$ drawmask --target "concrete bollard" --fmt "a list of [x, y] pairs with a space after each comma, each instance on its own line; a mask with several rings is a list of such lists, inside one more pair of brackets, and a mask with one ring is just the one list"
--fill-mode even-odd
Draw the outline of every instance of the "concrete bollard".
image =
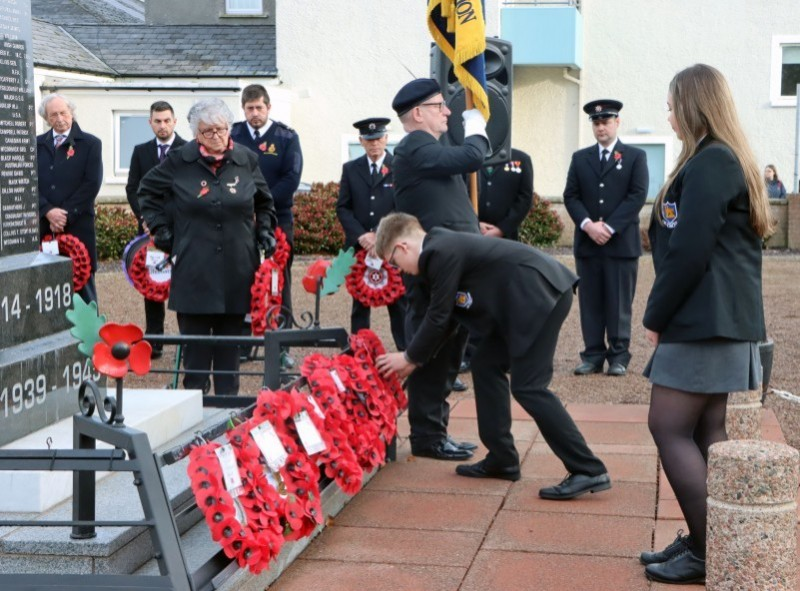
[[708, 505], [706, 567], [706, 589], [714, 591], [766, 590], [775, 591], [797, 591], [797, 541], [796, 537], [797, 507], [796, 498], [800, 476], [800, 452], [787, 445], [766, 441], [738, 440], [717, 443], [710, 447], [708, 463]]
[[758, 389], [753, 391], [736, 392], [730, 393], [728, 400], [726, 422], [728, 438], [732, 440], [749, 439], [747, 440], [761, 439], [761, 426], [762, 394]]
[[764, 401], [765, 408], [772, 409], [777, 418], [787, 444], [795, 448], [800, 449], [800, 397], [788, 392], [776, 390], [769, 390], [766, 395]]

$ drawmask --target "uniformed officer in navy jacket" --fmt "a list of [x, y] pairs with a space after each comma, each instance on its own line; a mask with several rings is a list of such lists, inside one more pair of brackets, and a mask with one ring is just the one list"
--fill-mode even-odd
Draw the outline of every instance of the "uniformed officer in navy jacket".
[[607, 375], [625, 376], [630, 358], [631, 312], [638, 271], [638, 260], [642, 252], [639, 221], [639, 214], [646, 200], [649, 180], [645, 151], [622, 143], [617, 136], [620, 123], [619, 112], [623, 104], [610, 98], [588, 102], [584, 107], [592, 123], [593, 132], [598, 143], [573, 153], [563, 197], [565, 206], [575, 225], [574, 250], [577, 272], [581, 279], [579, 297], [581, 325], [585, 348], [581, 353], [582, 362], [575, 369], [574, 374], [583, 375], [603, 372], [604, 362], [608, 363]]
[[482, 167], [479, 176], [479, 217], [481, 233], [485, 235], [517, 240], [519, 235], [519, 227], [531, 209], [533, 198], [533, 184], [534, 176], [531, 158], [528, 154], [512, 147], [511, 158], [507, 163]]
[[[258, 154], [259, 167], [268, 185], [273, 198], [279, 226], [285, 234], [290, 247], [290, 255], [284, 270], [284, 287], [282, 293], [282, 306], [292, 311], [291, 292], [291, 271], [294, 250], [293, 197], [299, 186], [303, 165], [303, 159], [298, 134], [284, 123], [269, 118], [271, 107], [270, 97], [265, 87], [258, 84], [252, 84], [242, 90], [241, 103], [246, 121], [235, 123], [231, 130], [231, 140], [245, 146]], [[286, 366], [294, 365], [293, 361], [284, 353], [281, 362]]]
[[86, 247], [90, 256], [92, 273], [88, 282], [78, 293], [87, 302], [98, 302], [94, 278], [97, 262], [94, 206], [103, 180], [102, 145], [98, 138], [81, 130], [75, 118], [75, 105], [67, 98], [58, 94], [49, 94], [42, 99], [39, 113], [52, 129], [37, 137], [37, 160], [40, 220], [40, 233], [42, 237], [49, 234], [67, 233], [77, 237]]
[[[359, 140], [366, 153], [344, 164], [336, 209], [338, 218], [345, 232], [345, 248], [372, 251], [375, 243], [375, 234], [379, 221], [387, 214], [394, 210], [394, 184], [392, 172], [392, 154], [386, 150], [388, 138], [387, 126], [391, 120], [387, 118], [368, 118], [356, 122], [352, 125], [359, 130]], [[388, 307], [392, 336], [398, 350], [405, 350], [404, 322], [406, 298], [402, 297]], [[353, 333], [370, 326], [370, 308], [353, 299], [351, 315], [351, 329]]]

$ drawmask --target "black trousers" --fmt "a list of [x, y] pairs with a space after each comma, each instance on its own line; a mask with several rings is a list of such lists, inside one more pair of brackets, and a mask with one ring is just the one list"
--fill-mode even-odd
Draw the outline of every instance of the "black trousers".
[[[456, 378], [468, 336], [468, 331], [460, 325], [443, 344], [433, 358], [423, 366], [416, 369], [411, 373], [406, 383], [406, 387], [409, 401], [408, 410], [408, 417], [410, 425], [410, 440], [412, 452], [416, 449], [423, 449], [446, 438], [449, 420], [450, 406], [447, 399]], [[404, 274], [404, 281], [409, 304], [406, 315], [406, 343], [410, 343], [426, 312], [428, 303], [421, 291], [418, 278]]]
[[[225, 371], [239, 371], [239, 349], [235, 346], [196, 344], [185, 345], [183, 352], [184, 370], [203, 370], [203, 373], [185, 374], [183, 382], [185, 389], [198, 389], [207, 391], [210, 369]], [[185, 335], [235, 336], [241, 335], [241, 328], [244, 318], [244, 314], [192, 314], [176, 313], [180, 334]], [[214, 390], [216, 395], [237, 395], [239, 390], [239, 374], [224, 375], [213, 373]]]
[[[404, 351], [406, 347], [405, 332], [405, 320], [407, 303], [405, 296], [401, 296], [397, 301], [387, 307], [390, 321], [390, 326], [393, 339], [397, 351]], [[362, 304], [353, 298], [351, 313], [351, 333], [355, 333], [359, 330], [370, 327], [371, 308]]]
[[[165, 311], [166, 307], [164, 302], [157, 302], [144, 298], [145, 322], [146, 326], [145, 333], [155, 335], [164, 335]], [[163, 350], [163, 344], [153, 344], [153, 349], [159, 351]]]
[[580, 279], [578, 290], [581, 326], [585, 349], [580, 354], [582, 360], [600, 366], [605, 360], [610, 364], [617, 362], [627, 366], [631, 357], [630, 351], [632, 304], [635, 293], [638, 269], [638, 258], [576, 257], [576, 269]]
[[509, 394], [509, 381], [506, 373], [510, 371], [510, 389], [513, 396], [534, 420], [545, 441], [571, 474], [599, 475], [607, 471], [604, 464], [592, 453], [579, 430], [559, 399], [548, 387], [553, 377], [553, 360], [561, 327], [571, 308], [573, 298], [572, 291], [563, 294], [527, 351], [519, 357], [510, 358], [504, 337], [498, 332], [492, 332], [481, 339], [472, 361], [472, 375], [474, 384], [479, 434], [482, 442], [489, 451], [486, 460], [490, 466], [500, 468], [520, 465], [511, 430], [511, 406]]

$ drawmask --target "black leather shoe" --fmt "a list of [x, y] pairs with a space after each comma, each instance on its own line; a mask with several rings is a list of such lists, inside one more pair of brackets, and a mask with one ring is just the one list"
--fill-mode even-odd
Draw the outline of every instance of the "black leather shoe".
[[160, 359], [163, 355], [163, 349], [161, 348], [154, 348], [151, 350], [151, 354], [150, 356], [151, 360]]
[[557, 500], [563, 500], [572, 499], [588, 492], [594, 493], [612, 488], [609, 475], [605, 473], [597, 476], [591, 476], [580, 474], [576, 474], [568, 475], [562, 482], [557, 485], [540, 489], [539, 496], [544, 499]]
[[640, 559], [641, 564], [646, 565], [665, 562], [680, 553], [688, 545], [690, 537], [687, 535], [682, 535], [684, 530], [680, 529], [677, 533], [675, 540], [662, 550], [655, 552], [641, 552]]
[[459, 367], [459, 374], [464, 373], [470, 372], [471, 368], [471, 365], [469, 361], [462, 361]]
[[583, 362], [573, 370], [575, 375], [588, 375], [592, 374], [603, 373], [602, 364], [599, 366], [589, 362]]
[[627, 374], [627, 370], [626, 366], [619, 362], [615, 362], [610, 365], [606, 373], [607, 375], [612, 376], [624, 376]]
[[449, 434], [446, 439], [451, 444], [461, 449], [468, 451], [472, 451], [476, 450], [478, 446], [470, 442], [458, 442], [453, 439]]
[[412, 455], [420, 457], [426, 457], [436, 459], [454, 461], [466, 460], [472, 458], [473, 454], [472, 452], [455, 446], [446, 440], [436, 443], [428, 447], [416, 449], [412, 448]]
[[468, 386], [459, 379], [457, 378], [453, 381], [452, 391], [459, 392], [463, 392], [467, 390], [468, 390]]
[[692, 584], [705, 582], [705, 560], [698, 557], [686, 546], [680, 553], [665, 562], [658, 563], [647, 565], [645, 569], [645, 574], [648, 579], [654, 581], [671, 584]]
[[519, 466], [514, 466], [501, 468], [487, 467], [485, 459], [473, 464], [463, 464], [456, 467], [456, 472], [458, 475], [475, 478], [494, 478], [512, 481], [518, 481], [521, 477]]

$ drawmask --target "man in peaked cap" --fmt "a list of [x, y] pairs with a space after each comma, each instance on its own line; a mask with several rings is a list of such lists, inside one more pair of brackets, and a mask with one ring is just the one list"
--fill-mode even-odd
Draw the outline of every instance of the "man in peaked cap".
[[[394, 210], [394, 183], [392, 171], [392, 155], [386, 149], [388, 138], [387, 126], [391, 120], [387, 118], [368, 118], [356, 122], [352, 125], [359, 131], [359, 140], [366, 153], [344, 164], [336, 209], [337, 215], [345, 233], [345, 248], [353, 247], [357, 250], [373, 251], [375, 243], [375, 234], [379, 221], [386, 215]], [[398, 350], [405, 350], [404, 324], [406, 299], [403, 295], [399, 300], [388, 306], [392, 336]], [[351, 333], [370, 326], [370, 307], [364, 305], [354, 298], [351, 313]]]
[[623, 105], [613, 98], [590, 101], [582, 108], [589, 116], [597, 144], [573, 153], [563, 196], [565, 206], [575, 225], [574, 250], [577, 272], [580, 277], [579, 294], [581, 328], [585, 347], [580, 355], [582, 361], [574, 370], [575, 375], [587, 375], [602, 372], [607, 361], [607, 375], [625, 376], [630, 359], [631, 313], [638, 271], [638, 259], [642, 252], [639, 224], [639, 214], [647, 195], [649, 179], [645, 152], [640, 149], [624, 145], [617, 137], [620, 122], [619, 113]]
[[[396, 210], [416, 216], [425, 230], [441, 227], [480, 235], [478, 219], [471, 206], [463, 175], [480, 169], [489, 148], [485, 119], [476, 109], [463, 111], [465, 139], [461, 146], [445, 146], [438, 141], [447, 130], [449, 111], [437, 81], [429, 78], [415, 79], [404, 85], [394, 98], [392, 105], [408, 135], [396, 146], [393, 163]], [[456, 384], [459, 365], [468, 334], [461, 326], [445, 340], [433, 359], [410, 376], [407, 385], [409, 396], [409, 414], [411, 451], [414, 455], [446, 460], [464, 460], [470, 458], [475, 447], [472, 443], [458, 443], [448, 436], [449, 405], [446, 397]], [[422, 278], [404, 276], [409, 306], [406, 316], [406, 343], [410, 341], [421, 323], [429, 304], [428, 288]]]

